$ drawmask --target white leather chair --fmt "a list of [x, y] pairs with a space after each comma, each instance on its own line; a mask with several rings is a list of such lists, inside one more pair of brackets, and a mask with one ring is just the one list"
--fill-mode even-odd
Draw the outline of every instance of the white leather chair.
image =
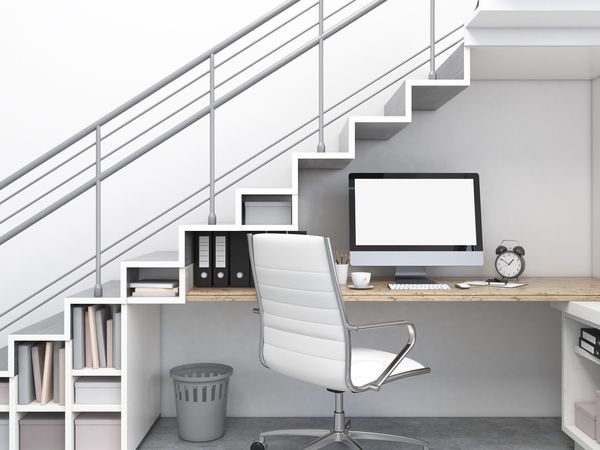
[[[261, 363], [266, 367], [287, 376], [320, 386], [335, 394], [334, 427], [330, 430], [299, 429], [262, 432], [251, 445], [251, 450], [265, 450], [267, 445], [264, 439], [270, 436], [313, 436], [318, 438], [304, 449], [315, 450], [334, 442], [342, 442], [352, 449], [362, 449], [357, 440], [375, 440], [414, 444], [429, 449], [426, 441], [388, 434], [351, 430], [343, 409], [343, 393], [347, 391], [355, 393], [371, 390], [377, 391], [386, 383], [408, 377], [427, 373], [431, 370], [406, 356], [415, 344], [416, 334], [414, 325], [404, 320], [362, 325], [355, 325], [348, 323], [343, 300], [336, 277], [329, 239], [317, 236], [285, 234], [248, 234], [250, 256], [257, 295], [261, 324], [259, 355]], [[408, 329], [408, 340], [398, 354], [367, 348], [352, 348], [351, 333], [363, 330], [395, 326]]]

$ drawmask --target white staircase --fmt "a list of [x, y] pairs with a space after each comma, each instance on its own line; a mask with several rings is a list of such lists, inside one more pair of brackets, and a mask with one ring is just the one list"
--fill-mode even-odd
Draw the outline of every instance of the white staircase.
[[[413, 110], [433, 111], [441, 107], [469, 85], [469, 50], [460, 46], [439, 69], [437, 80], [406, 80], [387, 103], [384, 116], [349, 116], [340, 136], [338, 152], [314, 153], [299, 152], [293, 153], [291, 187], [267, 189], [236, 189], [235, 223], [213, 225], [183, 224], [179, 226], [178, 252], [156, 252], [121, 262], [120, 279], [103, 283], [103, 297], [97, 298], [91, 288], [65, 299], [63, 312], [9, 335], [8, 346], [0, 350], [0, 377], [9, 380], [10, 405], [0, 405], [0, 410], [9, 411], [10, 449], [19, 449], [19, 419], [28, 413], [52, 411], [65, 414], [66, 449], [74, 449], [74, 418], [81, 411], [121, 411], [121, 448], [135, 449], [160, 413], [160, 351], [160, 342], [156, 340], [157, 329], [160, 325], [159, 304], [182, 304], [186, 302], [186, 292], [193, 287], [192, 232], [209, 230], [215, 231], [266, 230], [290, 231], [298, 230], [298, 179], [303, 168], [336, 169], [345, 167], [356, 157], [355, 140], [389, 139], [411, 123]], [[122, 313], [122, 369], [94, 369], [72, 370], [71, 306], [87, 304], [120, 304]], [[16, 344], [24, 341], [65, 341], [65, 372], [66, 394], [64, 406], [53, 403], [22, 405], [17, 404], [18, 375], [15, 362]], [[242, 224], [242, 198], [247, 195], [255, 197], [286, 196], [292, 200], [292, 220], [290, 225], [270, 225], [251, 226]], [[138, 269], [175, 272], [179, 280], [180, 292], [177, 298], [141, 298], [128, 296], [130, 272]], [[113, 376], [121, 378], [121, 405], [79, 405], [74, 402], [73, 387], [77, 377], [93, 376]]]

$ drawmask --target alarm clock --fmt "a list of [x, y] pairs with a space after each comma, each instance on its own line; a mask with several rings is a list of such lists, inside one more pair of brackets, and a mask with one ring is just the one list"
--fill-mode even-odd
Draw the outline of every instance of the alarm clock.
[[[510, 240], [504, 240], [496, 249], [495, 254], [496, 252], [495, 268], [498, 274], [504, 279], [518, 278], [525, 271], [525, 258], [524, 260], [525, 251], [518, 241]], [[503, 244], [510, 243], [508, 242], [518, 244], [512, 247], [509, 247]]]

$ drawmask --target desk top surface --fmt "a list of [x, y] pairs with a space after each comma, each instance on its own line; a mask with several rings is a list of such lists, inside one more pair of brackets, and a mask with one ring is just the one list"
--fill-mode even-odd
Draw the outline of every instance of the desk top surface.
[[[465, 279], [453, 279], [439, 280], [440, 283], [447, 283], [451, 288], [450, 290], [420, 291], [404, 291], [390, 290], [386, 284], [390, 281], [386, 279], [375, 279], [372, 283], [375, 288], [368, 290], [355, 290], [344, 286], [341, 290], [346, 301], [382, 301], [386, 302], [397, 301], [457, 301], [461, 302], [480, 301], [514, 302], [535, 301], [600, 301], [600, 278], [570, 277], [550, 277], [536, 278], [532, 277], [520, 280], [528, 285], [517, 288], [505, 288], [482, 286], [473, 286], [467, 290], [456, 288], [455, 284]], [[227, 302], [244, 301], [256, 301], [255, 288], [194, 288], [187, 292], [187, 301], [223, 301]]]

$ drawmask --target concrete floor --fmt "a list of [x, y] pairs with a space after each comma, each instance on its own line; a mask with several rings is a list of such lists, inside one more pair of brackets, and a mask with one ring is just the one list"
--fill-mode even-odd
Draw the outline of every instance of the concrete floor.
[[[560, 418], [357, 418], [352, 420], [352, 428], [356, 430], [385, 432], [419, 438], [429, 441], [432, 450], [573, 450], [573, 442], [561, 432]], [[140, 448], [145, 449], [179, 449], [248, 450], [250, 444], [260, 431], [288, 428], [331, 428], [331, 418], [228, 418], [226, 435], [218, 440], [206, 443], [191, 443], [180, 440], [177, 435], [177, 426], [174, 418], [161, 418], [152, 429]], [[301, 449], [314, 438], [273, 438], [267, 441], [269, 450], [288, 450]], [[414, 446], [369, 441], [362, 441], [365, 450], [391, 450], [418, 449]], [[337, 443], [325, 448], [333, 450], [347, 447]]]

